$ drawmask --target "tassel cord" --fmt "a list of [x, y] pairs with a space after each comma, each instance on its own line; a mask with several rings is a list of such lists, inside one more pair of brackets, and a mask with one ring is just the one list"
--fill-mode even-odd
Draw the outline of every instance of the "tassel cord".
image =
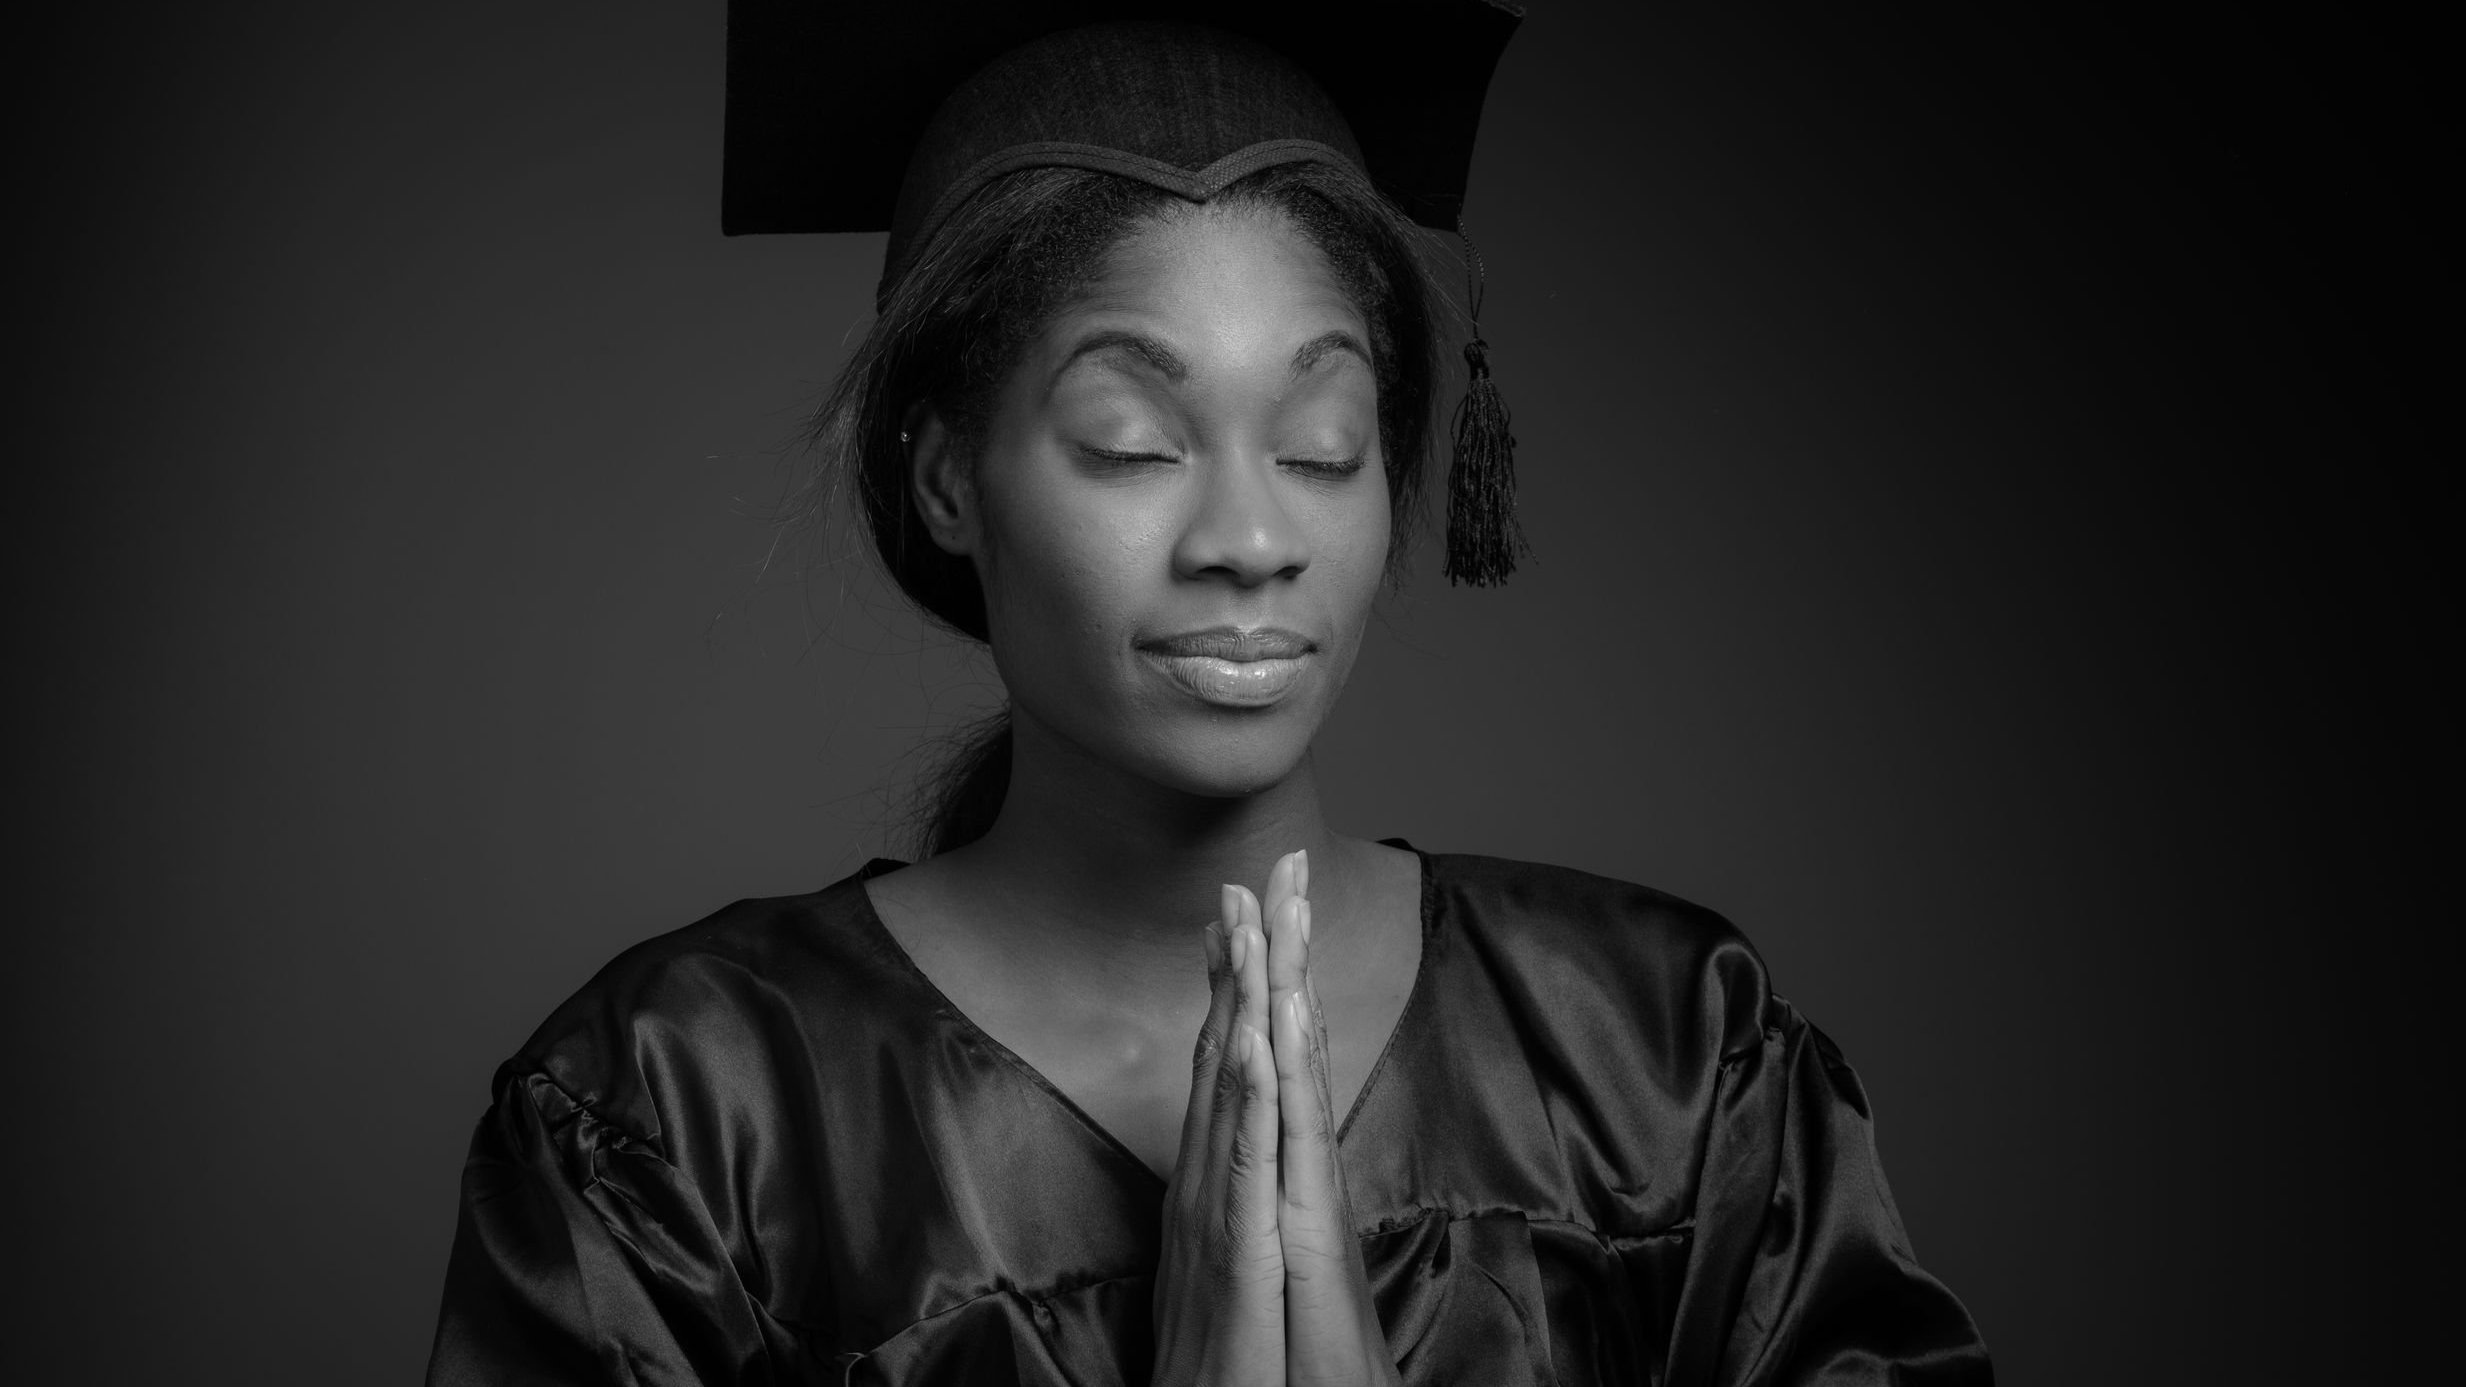
[[1481, 336], [1479, 319], [1486, 278], [1479, 253], [1459, 217], [1457, 231], [1465, 252], [1468, 287], [1466, 302], [1473, 335], [1463, 348], [1468, 367], [1467, 391], [1455, 410], [1452, 429], [1453, 454], [1449, 476], [1445, 574], [1450, 582], [1482, 587], [1503, 584], [1530, 551], [1516, 517], [1514, 446], [1510, 413], [1490, 369], [1487, 341]]

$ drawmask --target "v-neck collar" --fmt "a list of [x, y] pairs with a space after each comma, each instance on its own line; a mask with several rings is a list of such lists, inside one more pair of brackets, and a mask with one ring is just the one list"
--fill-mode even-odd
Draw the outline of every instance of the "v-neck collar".
[[[912, 865], [895, 859], [877, 858], [868, 861], [853, 881], [859, 923], [940, 1015], [970, 1040], [1000, 1058], [1031, 1087], [1042, 1092], [1161, 1196], [1167, 1183], [1142, 1158], [1036, 1067], [968, 1016], [917, 963], [880, 916], [865, 885], [875, 877]], [[1433, 858], [1399, 837], [1378, 841], [1413, 853], [1418, 862], [1420, 938], [1414, 976], [1406, 1001], [1337, 1131], [1338, 1148], [1401, 1051], [1403, 1038], [1423, 1010], [1440, 920]]]

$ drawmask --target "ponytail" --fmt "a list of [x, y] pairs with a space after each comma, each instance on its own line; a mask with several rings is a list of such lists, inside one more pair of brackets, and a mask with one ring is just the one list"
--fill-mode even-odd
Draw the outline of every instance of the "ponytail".
[[926, 813], [921, 829], [920, 859], [937, 856], [982, 838], [998, 818], [1010, 784], [1013, 732], [1008, 705], [958, 734], [929, 781]]

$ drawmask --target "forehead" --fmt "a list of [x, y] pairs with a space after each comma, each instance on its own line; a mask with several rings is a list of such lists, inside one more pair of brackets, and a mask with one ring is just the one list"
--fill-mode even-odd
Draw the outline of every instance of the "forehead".
[[1292, 350], [1295, 344], [1332, 330], [1363, 331], [1362, 315], [1327, 257], [1289, 217], [1277, 209], [1253, 205], [1179, 204], [1136, 228], [1104, 257], [1088, 280], [1058, 308], [1047, 338], [1067, 338], [1105, 321], [1127, 327], [1169, 330], [1177, 342], [1198, 351], [1246, 348]]

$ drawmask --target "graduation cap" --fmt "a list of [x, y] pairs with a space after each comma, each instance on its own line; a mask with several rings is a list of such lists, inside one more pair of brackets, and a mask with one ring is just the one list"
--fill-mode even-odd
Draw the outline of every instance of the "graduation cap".
[[[1460, 233], [1472, 147], [1489, 78], [1523, 11], [1501, 0], [921, 0], [888, 4], [825, 0], [730, 0], [722, 217], [723, 233], [888, 231], [884, 291], [946, 216], [993, 179], [1022, 168], [1066, 166], [1136, 178], [1198, 202], [1262, 168], [1299, 161], [1339, 162], [1363, 174], [1416, 223]], [[1481, 585], [1504, 580], [1524, 546], [1513, 519], [1512, 441], [1479, 335], [1476, 281], [1469, 390], [1456, 415], [1449, 488], [1448, 577]]]

